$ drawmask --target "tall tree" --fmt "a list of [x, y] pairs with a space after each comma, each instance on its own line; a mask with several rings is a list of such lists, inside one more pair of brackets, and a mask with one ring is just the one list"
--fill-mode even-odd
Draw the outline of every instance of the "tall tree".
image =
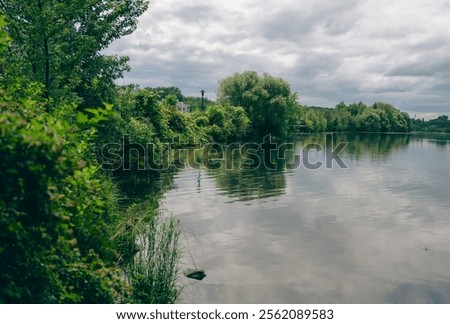
[[254, 134], [262, 136], [268, 134], [282, 136], [286, 134], [291, 126], [296, 123], [295, 118], [295, 114], [297, 94], [291, 92], [290, 85], [282, 79], [274, 77], [268, 74], [260, 76], [255, 71], [247, 71], [241, 74], [237, 73], [223, 80], [220, 85], [218, 92], [218, 98], [220, 102], [243, 107], [251, 122], [251, 127]]
[[136, 29], [138, 17], [145, 12], [148, 6], [148, 0], [0, 0], [0, 7], [7, 17], [8, 23], [8, 31], [12, 39], [12, 43], [10, 47], [9, 64], [14, 65], [18, 75], [25, 75], [30, 81], [38, 81], [44, 85], [44, 96], [59, 99], [77, 100], [84, 106], [97, 105], [109, 99], [114, 79], [121, 77], [122, 73], [128, 70], [127, 57], [108, 56], [102, 55], [101, 51], [108, 47], [114, 40], [131, 33]]

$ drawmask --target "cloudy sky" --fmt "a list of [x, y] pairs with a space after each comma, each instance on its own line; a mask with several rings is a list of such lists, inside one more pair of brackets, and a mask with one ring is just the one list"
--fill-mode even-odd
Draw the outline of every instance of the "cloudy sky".
[[220, 80], [236, 72], [242, 72], [249, 69], [283, 78], [290, 83], [293, 91], [298, 92], [302, 104], [333, 107], [342, 100], [348, 103], [362, 101], [368, 104], [378, 101], [388, 102], [419, 117], [433, 117], [439, 114], [450, 114], [450, 0], [280, 0], [276, 1], [258, 0], [152, 0], [148, 10], [141, 18], [136, 32], [112, 44], [107, 52], [111, 54], [129, 55], [132, 69], [119, 84], [137, 83], [143, 86], [177, 86], [187, 95], [200, 95], [200, 90], [204, 88], [207, 97], [214, 99]]

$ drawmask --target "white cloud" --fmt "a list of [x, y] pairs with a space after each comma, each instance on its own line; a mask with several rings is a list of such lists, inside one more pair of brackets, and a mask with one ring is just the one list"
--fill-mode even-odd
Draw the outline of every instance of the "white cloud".
[[220, 80], [234, 73], [250, 69], [260, 72], [267, 72], [285, 79], [291, 84], [293, 90], [300, 93], [301, 102], [310, 105], [324, 105], [333, 106], [342, 100], [349, 102], [362, 100], [369, 104], [376, 101], [386, 101], [411, 112], [442, 113], [450, 111], [450, 22], [450, 2], [443, 0], [388, 0], [342, 1], [318, 0], [296, 1], [292, 0], [272, 1], [217, 1], [155, 0], [150, 3], [150, 9], [142, 16], [136, 32], [116, 42], [108, 49], [108, 53], [130, 56], [132, 71], [126, 75], [125, 83], [133, 82], [146, 86], [173, 85], [180, 87], [186, 95], [198, 95], [200, 90], [204, 88], [210, 98], [214, 96]]

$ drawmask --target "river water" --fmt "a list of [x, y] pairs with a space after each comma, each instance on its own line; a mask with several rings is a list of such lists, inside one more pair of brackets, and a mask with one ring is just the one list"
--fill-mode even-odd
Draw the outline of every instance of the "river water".
[[[287, 160], [277, 160], [275, 169], [262, 165], [257, 168], [242, 167], [243, 157], [238, 156], [229, 164], [216, 167], [194, 165], [174, 174], [174, 187], [164, 195], [163, 206], [180, 221], [183, 234], [180, 242], [185, 252], [181, 268], [203, 268], [208, 276], [201, 281], [182, 278], [184, 288], [180, 299], [181, 303], [450, 303], [450, 136], [339, 134], [334, 136], [334, 146], [340, 143], [348, 143], [339, 155], [347, 168], [333, 162], [333, 167], [308, 168], [302, 163], [297, 167], [287, 167]], [[305, 145], [315, 143], [325, 148], [326, 135], [304, 136], [296, 140], [286, 156], [299, 155], [303, 162]], [[325, 150], [320, 152], [315, 145], [308, 158], [310, 164], [326, 160]], [[222, 162], [230, 160], [233, 155], [228, 151], [222, 158]]]

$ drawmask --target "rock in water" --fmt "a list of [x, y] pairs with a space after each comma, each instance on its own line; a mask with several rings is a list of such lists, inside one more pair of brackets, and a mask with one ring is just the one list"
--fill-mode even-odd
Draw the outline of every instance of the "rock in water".
[[206, 276], [205, 270], [201, 269], [186, 269], [183, 273], [186, 277], [197, 280], [201, 280], [205, 278]]

